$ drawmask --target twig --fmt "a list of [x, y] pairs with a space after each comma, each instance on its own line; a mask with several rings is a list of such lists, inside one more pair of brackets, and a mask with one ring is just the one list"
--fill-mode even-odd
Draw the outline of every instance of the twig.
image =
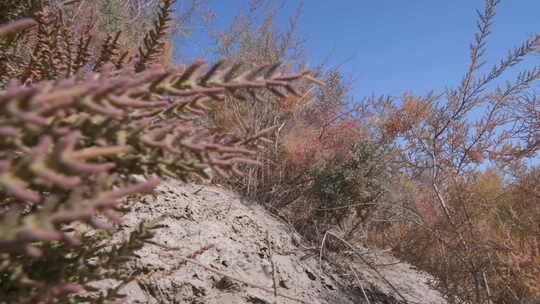
[[34, 19], [28, 18], [24, 18], [6, 25], [1, 26], [0, 29], [0, 37], [5, 35], [19, 31], [31, 26], [36, 25], [37, 23]]
[[274, 153], [277, 153], [278, 149], [278, 145], [280, 141], [281, 142], [279, 139], [280, 133], [282, 129], [286, 124], [285, 121], [278, 129], [276, 132], [275, 148], [273, 149], [275, 149]]
[[269, 255], [268, 257], [271, 265], [272, 267], [272, 275], [274, 294], [275, 299], [276, 297], [275, 303], [277, 303], [277, 288], [275, 272], [275, 264], [274, 264], [272, 252], [269, 237], [269, 233], [270, 232], [266, 231], [266, 238]]
[[493, 303], [491, 299], [492, 297], [489, 285], [487, 279], [485, 271], [483, 272], [482, 273], [483, 279], [487, 294], [488, 298], [488, 304], [492, 304]]
[[406, 303], [410, 302], [402, 295], [394, 285], [390, 282], [379, 272], [377, 268], [372, 265], [360, 254], [357, 252], [356, 248], [349, 243], [338, 236], [328, 231], [327, 234], [329, 234], [333, 236], [337, 239], [341, 241], [353, 250], [356, 254], [362, 261], [365, 264], [374, 271], [375, 271], [380, 278]]
[[366, 293], [364, 287], [363, 289], [363, 285], [360, 280], [357, 273], [353, 267], [351, 266], [353, 265], [349, 265], [349, 266], [351, 270], [355, 276], [357, 283], [360, 288], [362, 292], [364, 297], [366, 300], [368, 304], [372, 304], [371, 303]]
[[319, 264], [322, 270], [322, 258], [324, 246], [325, 241], [326, 237], [329, 232], [327, 231], [324, 235], [322, 240], [321, 243], [319, 255]]

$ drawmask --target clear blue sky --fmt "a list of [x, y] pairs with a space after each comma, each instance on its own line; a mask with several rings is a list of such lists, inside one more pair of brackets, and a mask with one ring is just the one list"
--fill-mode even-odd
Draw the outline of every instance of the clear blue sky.
[[[408, 89], [420, 95], [432, 89], [440, 90], [458, 84], [467, 66], [469, 53], [468, 47], [475, 31], [476, 14], [475, 9], [483, 9], [484, 0], [305, 0], [303, 16], [300, 21], [300, 31], [307, 36], [306, 46], [307, 56], [314, 65], [331, 55], [331, 64], [338, 65], [344, 63], [341, 70], [348, 76], [355, 79], [353, 94], [359, 99], [363, 96], [384, 94], [399, 95]], [[540, 0], [503, 0], [498, 8], [492, 35], [488, 41], [488, 66], [507, 54], [509, 48], [519, 44], [533, 33], [540, 33]], [[215, 22], [217, 26], [223, 26], [229, 23], [239, 10], [247, 7], [247, 0], [209, 0], [213, 10], [217, 15]], [[282, 7], [282, 16], [289, 17], [297, 7], [299, 0], [275, 1], [275, 5]], [[540, 63], [540, 57], [532, 57], [521, 65], [530, 67]], [[195, 57], [204, 57], [192, 46], [188, 52]], [[201, 36], [199, 47], [204, 47], [208, 40]], [[279, 23], [285, 23], [287, 18], [279, 18]]]

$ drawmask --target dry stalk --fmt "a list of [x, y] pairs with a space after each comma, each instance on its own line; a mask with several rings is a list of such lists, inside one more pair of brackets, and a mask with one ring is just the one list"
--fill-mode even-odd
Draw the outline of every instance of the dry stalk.
[[266, 238], [269, 255], [268, 258], [270, 263], [272, 267], [272, 275], [274, 294], [275, 299], [276, 297], [276, 302], [274, 303], [277, 303], [277, 288], [275, 270], [275, 264], [273, 260], [273, 258], [271, 246], [269, 236], [268, 230], [266, 233]]
[[361, 282], [356, 271], [352, 266], [353, 265], [349, 265], [349, 267], [352, 272], [355, 276], [357, 283], [361, 290], [365, 299], [368, 304], [372, 304], [371, 303], [366, 293], [362, 283]]
[[326, 237], [329, 232], [327, 231], [324, 235], [322, 240], [321, 243], [319, 257], [319, 264], [321, 267], [322, 269], [322, 260], [324, 245], [326, 238]]
[[409, 301], [399, 292], [397, 288], [382, 275], [379, 270], [366, 260], [357, 250], [354, 246], [345, 240], [334, 234], [328, 231], [326, 233], [333, 236], [342, 242], [350, 248], [351, 248], [354, 253], [361, 259], [361, 261], [374, 271], [404, 302], [408, 303]]

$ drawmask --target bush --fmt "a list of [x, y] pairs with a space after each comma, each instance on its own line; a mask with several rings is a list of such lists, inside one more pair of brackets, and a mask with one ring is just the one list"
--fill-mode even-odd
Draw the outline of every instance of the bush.
[[[400, 175], [392, 164], [395, 154], [390, 145], [381, 140], [375, 139], [373, 132], [366, 127], [372, 123], [360, 105], [353, 105], [349, 94], [350, 88], [341, 71], [321, 65], [317, 70], [316, 76], [324, 81], [325, 86], [314, 86], [307, 82], [297, 87], [299, 97], [284, 98], [271, 94], [261, 96], [266, 103], [253, 103], [252, 99], [227, 99], [211, 118], [210, 123], [220, 130], [232, 130], [238, 128], [249, 136], [253, 129], [264, 128], [279, 125], [268, 135], [276, 144], [257, 157], [263, 166], [244, 169], [245, 176], [231, 180], [222, 180], [218, 182], [229, 186], [251, 199], [264, 204], [268, 209], [285, 217], [299, 232], [312, 241], [319, 242], [326, 230], [341, 226], [348, 239], [361, 236], [361, 232], [379, 227], [404, 216], [409, 202], [405, 195], [398, 196], [391, 188], [400, 185]], [[287, 61], [294, 59], [301, 63], [307, 61], [303, 51], [303, 40], [296, 31], [302, 7], [289, 19], [289, 27], [281, 29], [274, 25], [276, 10], [270, 8], [260, 13], [256, 7], [252, 7], [246, 14], [240, 13], [227, 30], [217, 32], [214, 36], [217, 47], [214, 51], [235, 62], [248, 57], [250, 62], [271, 63], [277, 60]]]
[[[407, 93], [400, 97], [368, 101], [379, 121], [379, 136], [391, 139], [400, 153], [400, 161], [403, 165], [403, 171], [416, 189], [415, 205], [422, 218], [412, 223], [399, 223], [370, 238], [380, 244], [390, 245], [399, 256], [438, 278], [434, 283], [451, 303], [515, 303], [521, 301], [539, 302], [538, 279], [532, 280], [538, 273], [537, 263], [538, 231], [530, 225], [537, 217], [537, 210], [534, 206], [538, 199], [536, 190], [521, 194], [519, 201], [507, 194], [516, 195], [515, 186], [521, 183], [509, 178], [515, 169], [536, 156], [540, 148], [538, 137], [537, 92], [534, 88], [540, 78], [540, 67], [523, 65], [512, 81], [497, 82], [536, 51], [540, 42], [540, 35], [533, 35], [509, 51], [507, 56], [486, 69], [485, 56], [499, 0], [485, 0], [484, 10], [478, 10], [477, 30], [469, 48], [469, 64], [460, 82], [453, 88], [445, 84], [446, 89], [420, 96]], [[496, 168], [502, 171], [495, 174], [485, 168]]]
[[[91, 289], [89, 283], [99, 279], [112, 278], [120, 280], [121, 284], [102, 293], [97, 302], [113, 302], [120, 298], [118, 288], [136, 277], [121, 271], [120, 265], [152, 235], [151, 230], [157, 227], [157, 222], [144, 223], [123, 242], [111, 243], [111, 231], [117, 226], [127, 206], [125, 198], [150, 191], [165, 177], [185, 179], [192, 174], [204, 175], [206, 167], [225, 177], [242, 175], [238, 166], [258, 164], [253, 159], [266, 131], [259, 130], [249, 138], [233, 134], [215, 133], [199, 122], [210, 111], [213, 104], [221, 102], [226, 96], [248, 94], [254, 96], [269, 89], [286, 97], [286, 91], [293, 91], [290, 83], [309, 77], [307, 71], [291, 74], [283, 73], [277, 65], [244, 68], [221, 60], [208, 67], [200, 60], [188, 65], [175, 65], [164, 69], [160, 63], [164, 52], [165, 36], [170, 25], [173, 0], [162, 0], [152, 29], [145, 35], [141, 46], [131, 58], [130, 51], [121, 51], [118, 42], [121, 32], [110, 35], [97, 47], [90, 50], [91, 35], [66, 21], [71, 20], [46, 2], [38, 9], [26, 11], [32, 19], [25, 19], [0, 27], [0, 84], [0, 257], [0, 303], [28, 302], [37, 303], [53, 302], [58, 303], [74, 302], [76, 293]], [[11, 56], [24, 45], [32, 55]], [[19, 12], [2, 11], [2, 17], [19, 16]], [[144, 175], [146, 180], [138, 183], [132, 175]], [[91, 229], [80, 229], [81, 225]]]
[[349, 241], [364, 242], [368, 232], [382, 229], [395, 221], [405, 221], [416, 215], [410, 211], [411, 199], [404, 194], [396, 195], [395, 191], [400, 187], [400, 182], [398, 168], [393, 165], [396, 155], [391, 146], [371, 140], [366, 139], [353, 144], [348, 154], [333, 159], [325, 168], [314, 170], [314, 181], [310, 188], [310, 206], [312, 223], [320, 233], [312, 236], [320, 240], [321, 234], [335, 227], [339, 227], [344, 239]]

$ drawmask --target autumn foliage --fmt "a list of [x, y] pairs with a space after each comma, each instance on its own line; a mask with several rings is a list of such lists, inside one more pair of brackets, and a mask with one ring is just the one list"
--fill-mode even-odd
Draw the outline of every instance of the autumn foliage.
[[[0, 28], [0, 104], [16, 101], [30, 110], [27, 97], [36, 93], [45, 101], [84, 93], [72, 88], [81, 82], [97, 101], [115, 92], [127, 98], [99, 103], [88, 101], [83, 106], [59, 113], [61, 127], [77, 125], [84, 136], [91, 136], [104, 125], [104, 139], [95, 142], [100, 148], [78, 151], [79, 159], [88, 160], [92, 156], [130, 169], [112, 169], [124, 186], [128, 175], [153, 173], [181, 178], [211, 166], [218, 174], [212, 181], [235, 190], [281, 216], [316, 246], [339, 252], [343, 244], [325, 238], [328, 231], [353, 244], [367, 243], [391, 249], [395, 255], [436, 277], [432, 284], [452, 303], [536, 303], [540, 301], [540, 170], [537, 164], [540, 145], [540, 107], [537, 93], [540, 67], [522, 68], [512, 81], [499, 81], [532, 55], [540, 54], [540, 36], [533, 35], [489, 68], [483, 60], [499, 0], [486, 0], [483, 9], [478, 11], [477, 31], [469, 48], [470, 61], [460, 83], [422, 96], [409, 92], [399, 96], [359, 98], [350, 93], [351, 84], [340, 70], [322, 63], [310, 75], [304, 70], [308, 59], [298, 27], [302, 9], [301, 5], [283, 29], [275, 25], [279, 11], [261, 1], [251, 1], [248, 9], [224, 29], [208, 28], [215, 47], [208, 51], [224, 59], [205, 69], [202, 60], [186, 66], [174, 65], [174, 44], [165, 35], [173, 29], [188, 29], [180, 23], [197, 11], [189, 10], [180, 21], [167, 15], [173, 1], [163, 0], [161, 6], [150, 5], [155, 1], [110, 1], [67, 1], [73, 4], [61, 6], [59, 1], [36, 1], [7, 1], [0, 5], [0, 23], [12, 25]], [[31, 125], [37, 118], [17, 111], [18, 107], [0, 108], [0, 148], [31, 154], [28, 158], [63, 168], [64, 164], [51, 153], [44, 160], [37, 157], [55, 144], [54, 136], [41, 137], [41, 133], [54, 130], [30, 128], [31, 139], [4, 141], [5, 135], [19, 136], [22, 131], [9, 124], [16, 120], [9, 114]], [[27, 284], [26, 277], [15, 266], [31, 267], [40, 263], [12, 253], [10, 265], [0, 264], [0, 286], [16, 295], [30, 285], [34, 296], [67, 297], [80, 286], [59, 276], [53, 285]], [[69, 238], [21, 246], [29, 256], [47, 253], [58, 258]], [[22, 180], [33, 172], [50, 173], [38, 165], [26, 170], [24, 158], [0, 154], [0, 173], [12, 163], [21, 168], [18, 174]], [[130, 112], [141, 125], [69, 116], [87, 111], [120, 116]], [[22, 183], [3, 184], [0, 208], [17, 202], [25, 192], [6, 193], [24, 188]], [[74, 146], [80, 135], [56, 130], [65, 139], [56, 152], [94, 146], [91, 139]], [[106, 211], [112, 221], [118, 217], [112, 206], [98, 200], [91, 212]], [[126, 158], [116, 153], [130, 145], [140, 152]], [[133, 243], [118, 248], [125, 257], [142, 243]], [[142, 225], [138, 237], [148, 238], [151, 228]], [[120, 262], [112, 258], [103, 262], [110, 269]], [[35, 190], [43, 194], [51, 190], [38, 183]], [[103, 303], [118, 296], [113, 292], [103, 296]], [[137, 81], [152, 84], [137, 91]], [[151, 106], [140, 102], [141, 97], [156, 102]], [[35, 21], [14, 22], [30, 15]], [[118, 141], [123, 147], [103, 148]], [[85, 254], [95, 254], [95, 247], [89, 246]], [[125, 195], [142, 189], [129, 187]], [[203, 1], [191, 1], [193, 10]], [[2, 218], [1, 224], [18, 226]], [[95, 181], [92, 187], [108, 187]], [[0, 239], [0, 249], [9, 242]], [[95, 279], [95, 273], [81, 280]], [[171, 117], [182, 120], [169, 124]], [[117, 107], [129, 109], [119, 114]], [[182, 101], [172, 102], [173, 95]], [[74, 24], [70, 29], [61, 24]], [[187, 136], [188, 141], [176, 141]]]
[[[297, 93], [293, 87], [295, 81], [317, 82], [306, 69], [291, 73], [279, 64], [250, 66], [219, 59], [211, 65], [200, 59], [186, 65], [170, 63], [170, 43], [166, 36], [173, 26], [173, 0], [155, 1], [154, 22], [140, 38], [138, 48], [127, 50], [120, 30], [101, 37], [94, 32], [95, 20], [90, 18], [80, 27], [76, 17], [84, 9], [97, 3], [86, 1], [11, 1], [0, 14], [8, 23], [0, 27], [0, 303], [74, 303], [88, 300], [95, 303], [119, 303], [125, 297], [119, 291], [122, 286], [141, 277], [121, 267], [152, 237], [161, 217], [142, 223], [124, 239], [113, 240], [113, 232], [117, 231], [131, 199], [137, 199], [141, 193], [150, 192], [166, 177], [188, 182], [193, 175], [206, 176], [208, 170], [224, 178], [244, 175], [240, 169], [260, 164], [254, 158], [256, 151], [270, 140], [262, 138], [274, 128], [256, 129], [248, 136], [240, 132], [217, 132], [203, 123], [215, 105], [224, 102], [226, 96], [258, 98], [259, 93], [269, 92], [286, 98]], [[141, 10], [131, 11], [131, 1], [117, 2], [112, 8], [127, 10], [136, 21]], [[97, 290], [92, 284], [103, 279], [115, 279], [111, 285]], [[103, 17], [97, 10], [89, 17]], [[121, 28], [127, 24], [125, 20], [116, 24]]]
[[[488, 0], [478, 14], [478, 28], [470, 47], [470, 62], [461, 82], [445, 91], [419, 96], [411, 92], [398, 96], [373, 97], [353, 102], [348, 92], [348, 84], [340, 72], [321, 66], [319, 77], [327, 84], [322, 88], [301, 87], [300, 99], [283, 100], [280, 107], [260, 109], [249, 113], [249, 105], [236, 100], [233, 112], [249, 122], [278, 122], [279, 128], [272, 134], [276, 144], [260, 158], [264, 165], [246, 172], [246, 177], [231, 186], [268, 206], [271, 210], [284, 216], [301, 232], [320, 246], [326, 231], [335, 231], [352, 242], [368, 242], [392, 249], [395, 255], [436, 276], [433, 286], [443, 292], [451, 303], [510, 303], [539, 300], [538, 279], [538, 186], [537, 167], [523, 165], [538, 154], [539, 142], [538, 98], [535, 88], [540, 75], [539, 67], [525, 68], [513, 80], [500, 84], [498, 80], [528, 57], [537, 54], [540, 37], [535, 35], [510, 51], [504, 59], [486, 69], [483, 60], [499, 0]], [[251, 15], [231, 26], [231, 32], [217, 43], [224, 55], [234, 58], [249, 57], [256, 63], [271, 58], [285, 59], [292, 54], [302, 61], [302, 44], [280, 43], [294, 41], [295, 14], [290, 22], [293, 26], [282, 33], [272, 28], [273, 14], [264, 15], [260, 23]], [[238, 33], [233, 30], [242, 28], [251, 30]], [[289, 41], [275, 38], [288, 37]]]
[[392, 248], [397, 256], [436, 276], [435, 287], [444, 292], [451, 303], [516, 303], [520, 301], [537, 302], [540, 298], [538, 274], [538, 184], [537, 167], [524, 165], [538, 153], [538, 105], [535, 87], [540, 75], [538, 66], [524, 70], [512, 81], [497, 86], [497, 79], [534, 52], [540, 40], [540, 36], [535, 35], [510, 51], [508, 56], [482, 74], [482, 60], [496, 8], [500, 1], [486, 1], [484, 10], [479, 12], [478, 31], [470, 48], [471, 61], [461, 83], [454, 89], [450, 88], [440, 94], [432, 93], [425, 96], [415, 96], [409, 93], [397, 99], [372, 101], [373, 108], [380, 121], [380, 132], [393, 139], [400, 152], [403, 171], [414, 185], [415, 201], [413, 205], [421, 217], [412, 223], [396, 223], [383, 232], [370, 235], [370, 240], [378, 245]]

